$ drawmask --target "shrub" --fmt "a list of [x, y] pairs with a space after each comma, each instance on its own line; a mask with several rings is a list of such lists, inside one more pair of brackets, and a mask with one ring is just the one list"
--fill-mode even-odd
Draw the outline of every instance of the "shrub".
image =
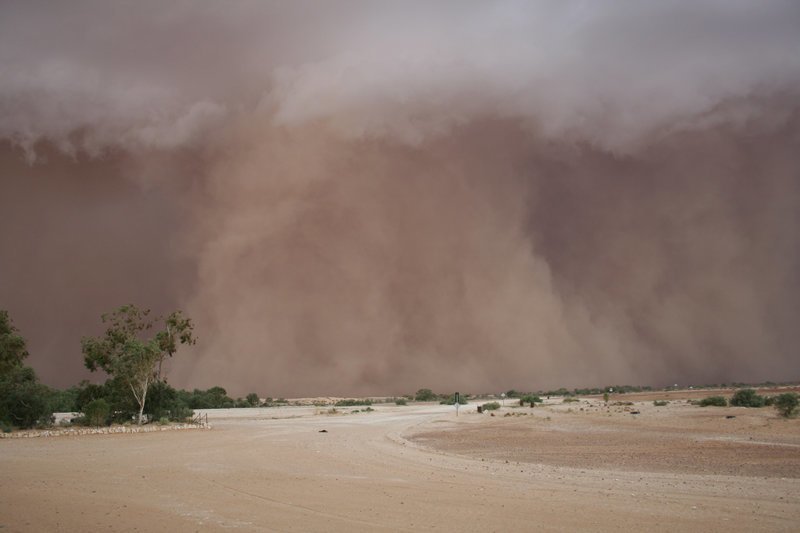
[[404, 398], [399, 398], [395, 399], [395, 404], [399, 406], [403, 406], [407, 405], [407, 400]]
[[544, 395], [548, 396], [570, 396], [571, 392], [565, 388], [564, 389], [563, 387], [556, 390], [553, 390], [545, 392]]
[[372, 405], [372, 401], [368, 399], [344, 399], [336, 402], [335, 406], [339, 407], [358, 406], [367, 406]]
[[71, 412], [80, 411], [76, 407], [76, 400], [80, 390], [76, 385], [65, 390], [51, 389], [48, 400], [50, 408], [53, 412]]
[[[78, 386], [75, 404], [76, 411], [83, 412], [87, 404], [96, 399], [104, 399], [109, 405], [112, 421], [122, 423], [131, 420], [138, 412], [138, 406], [133, 397], [129, 387], [124, 380], [117, 378], [106, 380], [105, 384], [99, 385], [91, 384], [84, 381]], [[152, 408], [157, 409], [159, 392], [152, 387], [148, 390], [146, 412], [153, 419], [150, 403], [152, 398], [153, 402]]]
[[597, 388], [576, 388], [572, 391], [574, 395], [592, 395], [601, 394], [604, 390]]
[[[106, 397], [107, 393], [105, 385], [100, 385], [89, 383], [87, 380], [80, 383], [76, 396], [74, 408], [75, 411], [82, 412], [87, 404], [93, 400]], [[151, 396], [150, 392], [147, 396]]]
[[728, 402], [724, 397], [720, 396], [710, 396], [712, 397], [707, 397], [699, 401], [698, 405], [703, 407], [706, 406], [712, 406], [723, 407], [727, 406]]
[[419, 389], [415, 395], [414, 400], [422, 402], [428, 401], [432, 401], [437, 399], [437, 394], [433, 393], [431, 389]]
[[[165, 382], [156, 382], [150, 386], [144, 412], [148, 415], [151, 420], [159, 420], [166, 418], [171, 421], [181, 422], [192, 416], [193, 412], [188, 405], [191, 393], [184, 391], [180, 391], [173, 388]], [[112, 409], [117, 409], [112, 405]]]
[[[441, 405], [455, 405], [455, 394], [448, 396], [444, 397], [440, 402]], [[464, 405], [468, 403], [468, 401], [464, 395], [459, 395], [459, 404]]]
[[796, 413], [800, 404], [800, 398], [797, 393], [789, 392], [778, 395], [775, 399], [774, 406], [782, 416], [787, 417], [794, 416]]
[[496, 410], [500, 408], [502, 406], [497, 402], [489, 402], [483, 404], [482, 407], [483, 410]]
[[41, 417], [39, 419], [36, 424], [36, 429], [42, 429], [49, 428], [53, 426], [55, 422], [55, 415], [51, 412], [47, 412]]
[[110, 414], [110, 407], [108, 403], [105, 399], [100, 398], [100, 399], [93, 400], [86, 404], [84, 408], [84, 415], [87, 425], [96, 426], [106, 425]]
[[25, 429], [33, 427], [50, 416], [52, 412], [49, 407], [47, 387], [39, 383], [34, 371], [29, 367], [21, 366], [13, 368], [0, 377], [0, 422], [4, 422], [9, 426], [14, 426]]
[[755, 389], [740, 389], [734, 394], [730, 401], [731, 406], [750, 407], [757, 408], [765, 406], [765, 400], [763, 396], [757, 395]]
[[563, 403], [572, 403], [580, 401], [578, 398], [570, 397], [566, 397], [563, 399]]
[[190, 420], [194, 416], [194, 411], [181, 402], [177, 400], [172, 406], [170, 410], [170, 414], [169, 419], [178, 422], [182, 422]]
[[160, 381], [156, 381], [149, 386], [144, 413], [148, 415], [151, 420], [158, 420], [169, 416], [170, 407], [177, 401], [177, 391], [165, 382]]
[[654, 406], [665, 406], [669, 404], [669, 402], [665, 400], [654, 400], [653, 403]]

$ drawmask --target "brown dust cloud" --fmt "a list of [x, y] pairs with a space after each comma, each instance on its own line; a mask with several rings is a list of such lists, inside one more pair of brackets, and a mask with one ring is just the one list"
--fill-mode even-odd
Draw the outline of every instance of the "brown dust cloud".
[[163, 313], [180, 308], [195, 320], [199, 343], [175, 356], [168, 373], [172, 385], [191, 388], [221, 385], [237, 396], [254, 390], [265, 396], [403, 394], [425, 387], [443, 391], [490, 392], [627, 383], [656, 385], [799, 379], [800, 363], [800, 6], [793, 1], [703, 1], [695, 2], [151, 2], [2, 2], [0, 16], [0, 300], [29, 341], [30, 362], [45, 382], [62, 388], [88, 376], [81, 363], [80, 336], [100, 333], [99, 315], [129, 302]]

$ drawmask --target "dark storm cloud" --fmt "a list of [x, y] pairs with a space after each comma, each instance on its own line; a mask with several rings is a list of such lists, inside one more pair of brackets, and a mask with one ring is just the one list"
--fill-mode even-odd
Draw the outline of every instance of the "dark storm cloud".
[[[478, 390], [617, 382], [712, 381], [796, 377], [798, 297], [798, 93], [800, 77], [800, 10], [792, 2], [598, 2], [406, 3], [141, 3], [5, 4], [0, 19], [0, 136], [4, 141], [2, 257], [0, 295], [32, 339], [33, 362], [48, 379], [66, 384], [77, 375], [81, 357], [48, 375], [48, 361], [77, 350], [78, 340], [101, 310], [130, 300], [164, 309], [180, 306], [197, 319], [202, 341], [191, 355], [179, 356], [171, 373], [176, 385], [199, 386], [221, 383], [236, 392], [258, 390], [265, 394], [398, 393], [424, 386]], [[54, 317], [77, 307], [81, 318], [37, 327], [36, 303], [47, 292]], [[32, 225], [25, 205], [37, 206], [42, 218]], [[104, 261], [81, 260], [90, 250]]]

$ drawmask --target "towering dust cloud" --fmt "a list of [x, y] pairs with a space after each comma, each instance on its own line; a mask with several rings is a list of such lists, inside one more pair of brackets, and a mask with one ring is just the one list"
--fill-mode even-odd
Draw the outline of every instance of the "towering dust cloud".
[[423, 388], [480, 391], [619, 383], [707, 382], [797, 379], [800, 372], [800, 239], [800, 9], [791, 2], [708, 2], [599, 5], [593, 2], [406, 3], [230, 3], [223, 6], [82, 3], [58, 6], [6, 3], [0, 10], [0, 123], [1, 151], [0, 301], [30, 340], [31, 362], [47, 382], [68, 386], [81, 376], [79, 337], [95, 331], [99, 314], [128, 301], [163, 311], [180, 308], [196, 319], [200, 341], [193, 351], [177, 355], [169, 372], [172, 384], [194, 388], [220, 384], [235, 394], [397, 394]]

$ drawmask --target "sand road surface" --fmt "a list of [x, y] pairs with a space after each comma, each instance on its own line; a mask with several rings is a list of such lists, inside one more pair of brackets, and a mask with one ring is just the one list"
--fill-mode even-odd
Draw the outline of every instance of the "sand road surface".
[[457, 419], [453, 407], [436, 405], [376, 406], [373, 412], [349, 413], [357, 408], [341, 409], [336, 415], [310, 407], [210, 411], [213, 429], [118, 435], [0, 440], [0, 531], [198, 531], [207, 530], [288, 531], [800, 531], [800, 420], [779, 420], [771, 410], [716, 409], [673, 404], [663, 409], [642, 401], [635, 416], [621, 406], [606, 407], [595, 399], [576, 404], [554, 404], [532, 409], [502, 409], [493, 416], [476, 414], [474, 406], [462, 409]]

